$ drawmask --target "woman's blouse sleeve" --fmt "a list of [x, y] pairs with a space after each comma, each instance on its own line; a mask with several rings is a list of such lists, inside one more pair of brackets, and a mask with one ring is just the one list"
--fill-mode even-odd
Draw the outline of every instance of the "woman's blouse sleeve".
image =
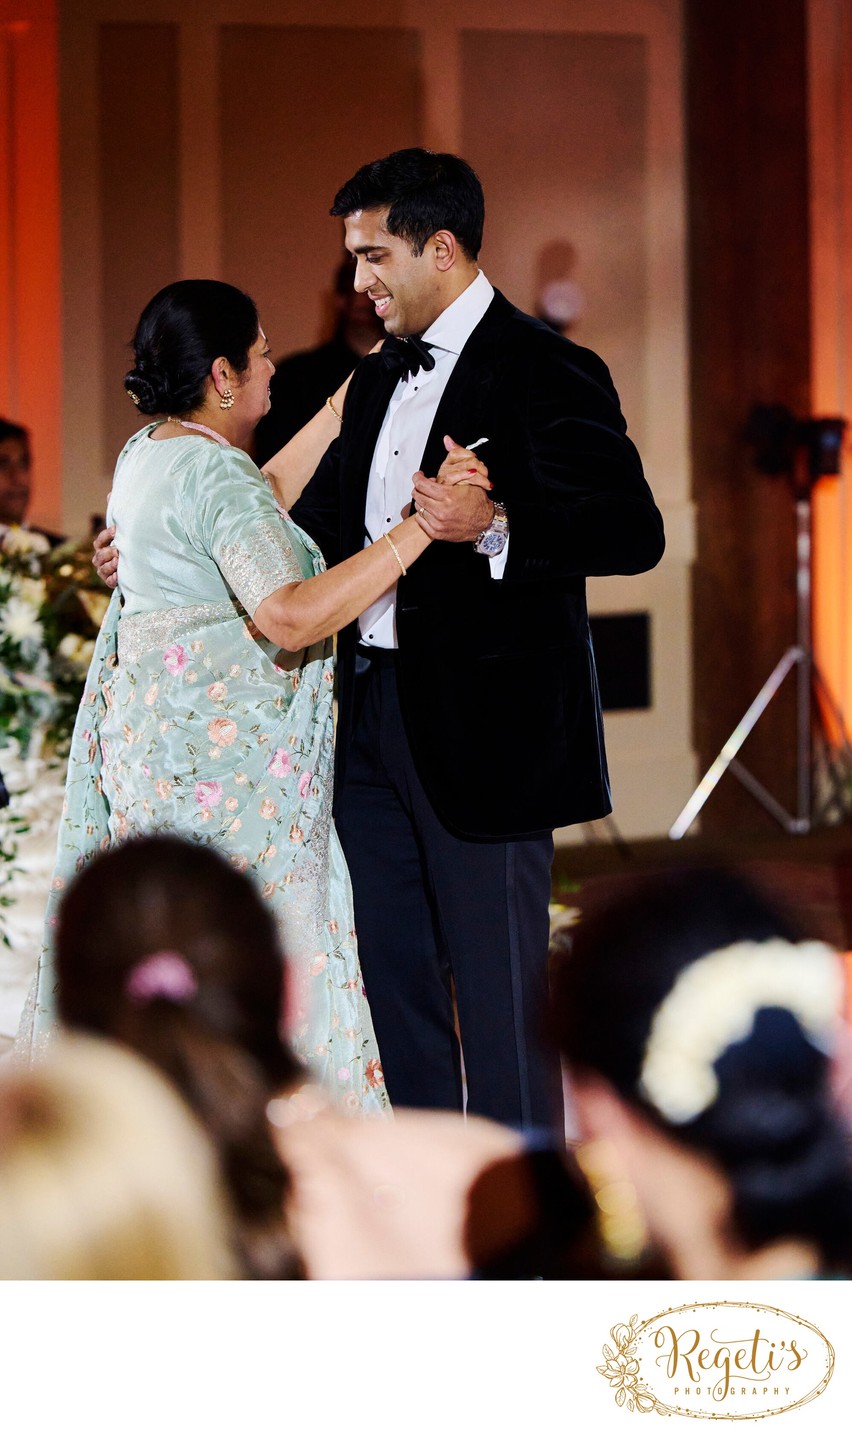
[[248, 614], [252, 617], [262, 601], [283, 585], [300, 581], [306, 577], [289, 537], [286, 522], [279, 515], [269, 486], [249, 457], [232, 448], [212, 451], [203, 468], [195, 494], [194, 514], [187, 516], [187, 527], [197, 543], [215, 562], [226, 582]]

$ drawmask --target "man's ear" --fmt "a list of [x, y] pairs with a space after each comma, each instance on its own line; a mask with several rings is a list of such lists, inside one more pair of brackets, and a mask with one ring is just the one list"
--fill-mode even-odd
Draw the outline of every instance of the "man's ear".
[[459, 253], [458, 241], [453, 233], [447, 230], [439, 230], [431, 237], [430, 241], [433, 251], [436, 266], [440, 271], [445, 272], [451, 269], [457, 261]]

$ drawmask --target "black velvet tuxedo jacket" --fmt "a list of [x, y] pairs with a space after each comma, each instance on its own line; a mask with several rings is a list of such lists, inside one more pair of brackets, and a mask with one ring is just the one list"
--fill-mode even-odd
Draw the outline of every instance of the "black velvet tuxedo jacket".
[[[460, 355], [441, 399], [420, 467], [434, 478], [445, 456], [444, 433], [465, 444], [485, 434], [490, 442], [479, 451], [510, 520], [510, 541], [504, 578], [492, 580], [488, 561], [468, 543], [434, 542], [399, 582], [397, 596], [398, 678], [404, 721], [418, 774], [440, 819], [456, 835], [482, 840], [520, 838], [603, 816], [611, 809], [600, 704], [585, 600], [585, 576], [638, 573], [654, 567], [664, 551], [663, 525], [626, 427], [607, 368], [598, 356], [556, 334], [497, 293]], [[372, 456], [397, 376], [388, 373], [377, 355], [364, 358], [349, 385], [341, 430], [291, 514], [316, 541], [331, 565], [360, 551], [365, 541], [365, 501]], [[353, 719], [353, 688], [357, 623], [339, 635], [338, 786], [345, 772]]]

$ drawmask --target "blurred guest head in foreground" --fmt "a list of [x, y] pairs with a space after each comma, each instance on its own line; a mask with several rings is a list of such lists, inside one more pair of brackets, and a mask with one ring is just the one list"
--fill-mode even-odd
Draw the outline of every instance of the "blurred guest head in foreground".
[[295, 1082], [302, 1070], [282, 1038], [283, 961], [273, 914], [244, 878], [214, 849], [175, 838], [154, 837], [129, 841], [94, 860], [67, 891], [60, 913], [57, 935], [58, 1013], [66, 1026], [115, 1039], [148, 1060], [171, 1079], [203, 1123], [216, 1148], [236, 1220], [234, 1242], [241, 1269], [249, 1277], [277, 1278], [297, 1276], [300, 1268], [283, 1218], [289, 1179], [271, 1137], [265, 1110], [270, 1097]]
[[397, 1109], [392, 1122], [364, 1121], [338, 1109], [307, 1075], [282, 1039], [283, 960], [272, 912], [252, 882], [211, 848], [172, 837], [156, 836], [127, 842], [93, 859], [68, 889], [60, 910], [57, 938], [58, 1012], [66, 1027], [110, 1037], [142, 1055], [169, 1077], [202, 1121], [218, 1153], [236, 1222], [233, 1242], [241, 1274], [255, 1277], [408, 1278], [571, 1276], [588, 1276], [576, 1255], [592, 1210], [581, 1175], [557, 1153], [526, 1144], [519, 1134], [483, 1118]]
[[590, 1143], [578, 1154], [595, 1186], [611, 1248], [624, 1259], [639, 1248], [642, 1227], [676, 1278], [814, 1277], [849, 1270], [852, 1257], [852, 1178], [847, 1137], [832, 1090], [832, 1056], [843, 1040], [844, 974], [838, 954], [819, 942], [804, 941], [774, 902], [733, 873], [690, 870], [646, 880], [557, 937], [554, 943], [553, 1029], [569, 1070], [580, 1124]]
[[148, 1066], [117, 1046], [98, 1040], [76, 1036], [58, 1040], [47, 1059], [25, 1071], [7, 1070], [0, 1082], [0, 1278], [28, 1280], [189, 1280], [235, 1277], [228, 1237], [228, 1220], [213, 1155], [201, 1129], [173, 1090]]

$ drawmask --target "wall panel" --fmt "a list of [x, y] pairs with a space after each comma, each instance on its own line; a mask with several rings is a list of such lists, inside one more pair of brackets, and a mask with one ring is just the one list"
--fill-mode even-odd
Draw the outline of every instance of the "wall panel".
[[534, 313], [543, 282], [564, 279], [578, 286], [584, 307], [570, 337], [599, 351], [610, 366], [637, 439], [643, 429], [647, 277], [645, 247], [647, 55], [644, 37], [497, 31], [466, 31], [462, 37], [462, 152], [481, 174], [488, 200], [483, 265], [490, 278], [524, 308]]
[[156, 291], [178, 275], [178, 110], [177, 25], [106, 24], [100, 28], [98, 77], [101, 204], [103, 399], [102, 464], [109, 473], [123, 444], [137, 420], [121, 383], [133, 355], [129, 347], [140, 310]]
[[275, 356], [316, 343], [327, 322], [325, 301], [331, 277], [342, 253], [342, 224], [327, 215], [336, 190], [366, 160], [420, 141], [420, 76], [418, 35], [408, 29], [224, 26], [220, 33], [223, 277], [245, 288], [256, 299]]
[[[687, 6], [688, 102], [690, 149], [690, 296], [694, 489], [698, 523], [694, 591], [695, 738], [703, 769], [710, 765], [795, 635], [795, 508], [786, 481], [759, 472], [744, 434], [753, 405], [784, 405], [797, 415], [807, 414], [810, 388], [810, 324], [805, 32], [803, 0], [778, 0], [771, 10], [757, 0], [718, 0], [712, 11], [697, 1]], [[796, 711], [794, 683], [787, 680], [744, 746], [741, 759], [789, 812], [795, 808]], [[701, 816], [705, 832], [720, 834], [739, 828], [776, 832], [777, 824], [729, 773], [711, 795]]]

